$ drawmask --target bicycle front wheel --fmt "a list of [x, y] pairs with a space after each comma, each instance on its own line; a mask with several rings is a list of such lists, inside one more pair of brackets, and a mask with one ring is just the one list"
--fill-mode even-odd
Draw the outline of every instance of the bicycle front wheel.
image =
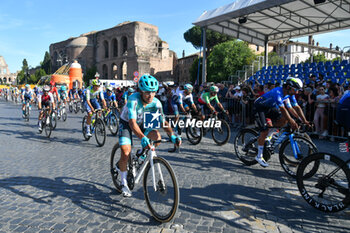
[[111, 114], [108, 120], [108, 127], [110, 131], [113, 136], [117, 135], [119, 128], [119, 124], [118, 119], [115, 113], [111, 113]]
[[[87, 116], [84, 116], [82, 123], [82, 131], [84, 139], [87, 141], [90, 139], [90, 136], [87, 135]], [[91, 131], [91, 128], [90, 129]]]
[[98, 146], [102, 147], [105, 143], [106, 137], [106, 130], [105, 126], [104, 121], [98, 118], [95, 122], [95, 135], [96, 141], [98, 145]]
[[250, 166], [256, 164], [257, 162], [255, 159], [258, 153], [258, 144], [257, 140], [259, 136], [258, 132], [252, 129], [245, 128], [240, 131], [235, 138], [234, 142], [234, 146], [235, 152], [238, 158], [246, 165]]
[[61, 113], [62, 117], [62, 120], [65, 121], [67, 120], [67, 113], [65, 109], [66, 108], [63, 108]]
[[144, 193], [145, 199], [148, 207], [152, 215], [157, 221], [162, 222], [168, 222], [174, 217], [176, 212], [178, 208], [180, 198], [178, 185], [176, 177], [174, 172], [172, 168], [168, 162], [164, 159], [159, 157], [154, 157], [153, 159], [154, 167], [155, 188], [153, 181], [152, 168], [149, 162], [145, 170], [143, 183]]
[[[321, 211], [328, 212], [337, 212], [343, 210], [349, 205], [350, 199], [349, 183], [350, 181], [350, 171], [345, 162], [333, 155], [328, 153], [315, 153], [303, 159], [298, 168], [297, 173], [297, 183], [299, 191], [308, 204]], [[307, 175], [311, 170], [315, 169], [315, 165], [317, 167], [316, 172], [313, 172], [311, 177], [307, 177]]]
[[[290, 141], [291, 140], [285, 140], [282, 144], [279, 151], [279, 157], [280, 163], [284, 171], [290, 176], [294, 178], [296, 178], [296, 174], [298, 166], [302, 159], [308, 156], [309, 155], [317, 152], [317, 149], [313, 142], [304, 137], [300, 136], [294, 136], [293, 139], [295, 143], [294, 145], [297, 147], [300, 153], [297, 153], [297, 158], [295, 158], [294, 150], [293, 152], [293, 147]], [[304, 174], [308, 177], [311, 177], [313, 172], [316, 172], [317, 168], [315, 165], [315, 168], [310, 170], [309, 174]]]
[[189, 126], [189, 127], [186, 128], [186, 134], [187, 138], [192, 145], [196, 145], [199, 144], [203, 136], [203, 128], [198, 128]]
[[48, 138], [50, 138], [52, 131], [52, 122], [50, 117], [46, 117], [48, 118], [45, 118], [45, 123], [43, 125], [45, 133]]
[[221, 122], [219, 128], [214, 127], [212, 130], [212, 137], [216, 144], [221, 145], [219, 146], [226, 144], [230, 138], [231, 134], [230, 127], [228, 123], [224, 120], [217, 120]]
[[56, 128], [57, 124], [57, 116], [55, 112], [54, 111], [51, 115], [52, 129], [53, 130]]

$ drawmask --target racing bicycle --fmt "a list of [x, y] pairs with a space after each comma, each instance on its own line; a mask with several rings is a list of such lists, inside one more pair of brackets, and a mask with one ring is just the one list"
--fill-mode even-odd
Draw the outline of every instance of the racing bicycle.
[[[168, 222], [173, 219], [178, 208], [180, 196], [178, 184], [176, 176], [171, 166], [164, 158], [157, 156], [154, 144], [169, 141], [164, 139], [151, 142], [151, 149], [141, 149], [136, 153], [132, 150], [129, 156], [127, 168], [127, 177], [128, 187], [133, 191], [135, 184], [139, 183], [143, 174], [143, 187], [145, 200], [148, 208], [155, 219], [160, 222]], [[120, 171], [117, 164], [120, 158], [121, 152], [119, 142], [113, 148], [110, 161], [110, 168], [112, 179], [117, 191], [121, 194], [122, 190], [121, 179], [119, 173]]]
[[[102, 117], [102, 111], [101, 109], [97, 109], [94, 111], [94, 115], [91, 120], [90, 130], [91, 134], [95, 133], [95, 138], [98, 145], [98, 146], [102, 147], [105, 143], [106, 139], [106, 129], [105, 124]], [[90, 138], [90, 136], [88, 136], [86, 131], [87, 123], [87, 115], [85, 115], [82, 122], [82, 130], [84, 138], [87, 142]]]
[[[296, 178], [297, 167], [303, 158], [318, 151], [315, 145], [307, 134], [301, 131], [293, 131], [288, 124], [286, 127], [281, 128], [279, 132], [274, 134], [271, 138], [266, 138], [264, 146], [263, 157], [267, 162], [278, 148], [279, 154], [279, 161], [284, 171], [291, 177]], [[245, 165], [250, 166], [258, 163], [255, 159], [258, 153], [258, 143], [259, 133], [257, 129], [249, 128], [242, 128], [234, 140], [234, 144], [235, 154]], [[275, 127], [271, 127], [272, 129], [276, 129]]]

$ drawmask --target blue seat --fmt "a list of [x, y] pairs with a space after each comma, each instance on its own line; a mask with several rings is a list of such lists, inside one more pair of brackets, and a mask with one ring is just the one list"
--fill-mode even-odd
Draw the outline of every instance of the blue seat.
[[326, 61], [325, 66], [327, 67], [332, 66], [331, 61]]
[[325, 66], [323, 62], [321, 61], [319, 62], [318, 62], [317, 66], [320, 67], [324, 67]]
[[333, 60], [333, 66], [337, 66], [341, 64], [340, 63], [339, 60], [335, 60], [334, 62]]
[[343, 60], [340, 64], [341, 66], [345, 66], [349, 64], [348, 60]]

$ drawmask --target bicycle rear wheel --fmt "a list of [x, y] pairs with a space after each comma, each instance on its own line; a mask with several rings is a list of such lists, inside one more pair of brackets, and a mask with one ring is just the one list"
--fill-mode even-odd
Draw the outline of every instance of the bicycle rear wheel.
[[106, 137], [106, 128], [104, 122], [99, 117], [95, 122], [95, 138], [98, 145], [98, 146], [102, 147], [105, 143]]
[[[350, 181], [350, 171], [345, 162], [333, 155], [328, 153], [315, 153], [303, 159], [298, 168], [297, 173], [297, 183], [299, 191], [308, 204], [321, 211], [328, 212], [337, 212], [343, 210], [349, 205], [350, 199], [349, 183]], [[313, 172], [311, 177], [307, 177], [307, 175], [311, 170], [315, 169], [315, 165], [317, 167], [316, 172]]]
[[82, 123], [82, 131], [84, 139], [87, 141], [90, 139], [90, 136], [87, 136], [86, 128], [87, 126], [87, 116], [84, 116]]
[[144, 194], [147, 205], [152, 215], [157, 221], [162, 222], [168, 222], [174, 217], [176, 212], [178, 208], [180, 195], [177, 180], [175, 174], [172, 168], [168, 162], [164, 159], [159, 157], [153, 157], [154, 169], [154, 174], [156, 186], [156, 191], [154, 188], [153, 181], [153, 177], [150, 163], [149, 162], [145, 170], [143, 182]]
[[51, 117], [52, 126], [52, 130], [54, 130], [56, 128], [57, 124], [57, 116], [55, 112], [52, 112]]
[[25, 111], [25, 120], [28, 121], [29, 121], [30, 115], [29, 105], [28, 107], [26, 104]]
[[73, 104], [71, 103], [69, 103], [69, 110], [72, 114], [73, 110]]
[[75, 102], [74, 105], [74, 110], [75, 114], [77, 114], [79, 110], [79, 106], [78, 102]]
[[67, 113], [65, 108], [63, 108], [61, 112], [63, 122], [64, 121], [68, 120], [67, 119]]
[[235, 152], [238, 158], [246, 165], [250, 166], [258, 163], [255, 159], [258, 153], [258, 144], [257, 140], [259, 136], [258, 132], [252, 129], [245, 128], [240, 131], [235, 138], [234, 142], [234, 146]]
[[52, 118], [48, 117], [44, 119], [46, 120], [45, 121], [43, 125], [45, 133], [48, 138], [50, 138], [52, 131], [52, 124], [51, 119]]
[[111, 113], [111, 114], [108, 120], [108, 127], [110, 131], [113, 136], [117, 135], [119, 128], [119, 122], [117, 117], [115, 113]]
[[221, 122], [221, 127], [219, 128], [214, 127], [212, 130], [212, 137], [216, 144], [221, 145], [219, 146], [226, 144], [230, 138], [231, 134], [230, 127], [228, 123], [224, 120], [217, 120]]
[[[298, 166], [302, 159], [308, 156], [309, 155], [317, 152], [317, 149], [313, 142], [308, 140], [307, 138], [300, 136], [294, 136], [293, 139], [298, 147], [300, 151], [300, 154], [298, 154], [299, 158], [295, 158], [292, 146], [290, 142], [290, 140], [285, 140], [282, 144], [279, 151], [279, 157], [280, 163], [284, 171], [290, 176], [294, 178], [296, 178], [296, 174]], [[317, 171], [317, 166], [315, 166], [315, 168], [310, 170], [309, 174], [305, 174], [307, 179], [307, 177], [311, 177], [313, 173]]]

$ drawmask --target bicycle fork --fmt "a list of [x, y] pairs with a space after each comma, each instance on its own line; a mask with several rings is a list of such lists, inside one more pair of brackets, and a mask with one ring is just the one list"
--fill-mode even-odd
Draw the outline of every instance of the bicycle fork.
[[289, 137], [292, 149], [295, 159], [299, 160], [302, 159], [301, 153], [299, 147], [297, 143], [294, 139], [294, 134], [290, 134]]

